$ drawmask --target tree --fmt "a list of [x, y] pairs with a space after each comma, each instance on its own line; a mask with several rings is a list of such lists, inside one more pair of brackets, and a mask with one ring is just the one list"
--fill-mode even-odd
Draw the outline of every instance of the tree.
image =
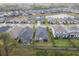
[[34, 41], [36, 32], [35, 24], [34, 23], [33, 29], [34, 33], [33, 34], [32, 41], [32, 45], [34, 45]]
[[5, 55], [8, 56], [9, 54], [9, 50], [11, 50], [15, 47], [20, 45], [18, 43], [15, 39], [14, 41], [9, 34], [10, 33], [0, 33], [0, 39], [2, 43], [2, 45], [0, 42], [1, 47], [3, 47], [5, 52]]
[[1, 53], [1, 49], [3, 46], [3, 42], [0, 38], [0, 57], [2, 54]]
[[6, 42], [9, 38], [10, 40], [9, 34], [5, 33], [1, 33], [1, 38], [3, 41], [4, 45], [5, 55], [8, 56], [8, 51], [7, 42]]

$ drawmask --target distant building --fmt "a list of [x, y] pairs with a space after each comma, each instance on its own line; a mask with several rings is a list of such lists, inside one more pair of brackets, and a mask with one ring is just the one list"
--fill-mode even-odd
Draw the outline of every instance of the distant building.
[[43, 16], [39, 16], [35, 17], [36, 22], [37, 21], [44, 22], [45, 21], [45, 17]]
[[3, 18], [4, 16], [4, 12], [0, 12], [0, 18]]
[[52, 16], [46, 16], [46, 20], [47, 19], [49, 24], [56, 24], [57, 22], [56, 18], [55, 18]]

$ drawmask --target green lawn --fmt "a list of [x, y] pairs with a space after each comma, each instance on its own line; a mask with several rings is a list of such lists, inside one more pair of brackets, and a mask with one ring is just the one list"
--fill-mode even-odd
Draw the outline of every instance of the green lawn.
[[41, 46], [52, 47], [52, 43], [50, 42], [36, 42], [35, 41], [34, 46]]
[[72, 47], [72, 46], [69, 41], [70, 40], [64, 39], [57, 39], [59, 40], [54, 40], [55, 42], [55, 46], [60, 47]]
[[72, 42], [77, 46], [75, 47], [79, 47], [79, 40], [77, 39], [73, 39]]
[[16, 48], [12, 49], [14, 50], [9, 51], [9, 55], [16, 56], [31, 56], [35, 54], [35, 53], [32, 47], [25, 47], [27, 48], [22, 47], [18, 47]]

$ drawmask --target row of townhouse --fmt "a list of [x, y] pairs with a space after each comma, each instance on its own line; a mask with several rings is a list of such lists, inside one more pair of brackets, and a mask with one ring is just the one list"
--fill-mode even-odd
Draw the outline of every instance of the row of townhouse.
[[32, 39], [32, 37], [33, 33], [32, 28], [28, 27], [14, 26], [1, 26], [0, 29], [0, 33], [6, 32], [10, 34], [11, 36], [11, 38], [16, 39], [18, 38], [18, 41], [22, 42], [23, 44], [27, 44], [31, 43]]
[[26, 11], [22, 10], [10, 10], [8, 11], [0, 11], [0, 18], [6, 17], [17, 16], [28, 16], [29, 12], [28, 13], [26, 9]]
[[64, 26], [58, 25], [54, 25], [52, 28], [52, 32], [55, 38], [56, 37], [69, 38], [67, 37], [72, 38], [76, 38], [74, 37], [78, 38], [79, 36], [79, 28], [78, 27], [74, 27], [73, 25], [73, 27], [65, 28]]
[[58, 14], [56, 15], [46, 16], [46, 20], [47, 18], [49, 23], [55, 23], [53, 24], [57, 23], [57, 20], [62, 23], [65, 24], [78, 24], [79, 22], [78, 18], [77, 18], [74, 16], [73, 16], [66, 14]]
[[[31, 14], [47, 14], [47, 13], [79, 13], [79, 10], [78, 10], [79, 7], [77, 9], [76, 6], [73, 6], [73, 7], [50, 7], [45, 9], [33, 9], [29, 11], [31, 12]], [[74, 7], [75, 7], [75, 8]]]
[[31, 23], [35, 21], [40, 21], [41, 23], [45, 22], [46, 18], [47, 19], [49, 23], [56, 24], [57, 24], [58, 20], [57, 22], [58, 19], [61, 23], [66, 24], [66, 23], [71, 24], [78, 24], [79, 22], [79, 21], [75, 16], [69, 15], [65, 13], [66, 14], [58, 14], [47, 16], [29, 16], [28, 19]]
[[74, 6], [72, 7], [51, 7], [43, 9], [35, 9], [23, 10], [16, 10], [4, 11], [0, 11], [0, 17], [8, 16], [12, 16], [23, 15], [27, 16], [28, 14], [32, 14], [30, 15], [35, 14], [39, 14], [44, 13], [42, 14], [53, 13], [67, 13], [72, 12], [79, 13], [79, 7]]
[[49, 24], [52, 23], [53, 24], [57, 24], [58, 20], [57, 22], [58, 19], [59, 21], [60, 22], [64, 24], [78, 24], [79, 22], [78, 18], [76, 18], [73, 16], [68, 16], [70, 15], [66, 16], [68, 15], [64, 16], [66, 15], [64, 14], [61, 15], [60, 13], [59, 15], [55, 15], [47, 16], [34, 16], [24, 17], [26, 16], [22, 17], [14, 17], [4, 18], [0, 18], [0, 21], [5, 21], [3, 20], [8, 21], [13, 21], [11, 22], [15, 21], [20, 22], [20, 21], [24, 21], [26, 23], [31, 23], [31, 24], [36, 22], [39, 21], [42, 23], [44, 23], [46, 19], [48, 20]]
[[[36, 27], [36, 31], [33, 30], [33, 27], [25, 26], [26, 27], [18, 26], [14, 25], [16, 26], [1, 26], [0, 29], [0, 33], [3, 32], [8, 32], [11, 36], [12, 38], [17, 39], [17, 38], [24, 44], [22, 45], [27, 45], [25, 44], [29, 45], [32, 41], [32, 40], [39, 42], [39, 41], [43, 42], [47, 42], [48, 40], [48, 34], [46, 33], [48, 33], [46, 29], [46, 27], [42, 27], [40, 26]], [[34, 31], [35, 32], [35, 36], [33, 40]]]
[[[33, 40], [37, 42], [48, 42], [48, 38], [49, 40], [48, 36], [48, 32], [46, 27], [39, 26], [35, 28], [37, 30], [34, 31], [33, 27], [25, 26], [27, 27], [15, 26], [12, 27], [8, 26], [2, 26], [4, 27], [0, 27], [0, 34], [2, 32], [6, 32], [10, 33], [11, 37], [15, 39], [18, 38], [19, 38], [19, 40], [24, 44], [22, 45], [27, 45], [25, 44], [29, 45]], [[71, 27], [67, 28], [62, 25], [52, 25], [52, 33], [54, 37], [68, 38], [68, 37], [72, 38], [77, 37], [79, 37], [79, 28], [77, 27]], [[35, 35], [34, 37], [33, 39], [33, 35]]]

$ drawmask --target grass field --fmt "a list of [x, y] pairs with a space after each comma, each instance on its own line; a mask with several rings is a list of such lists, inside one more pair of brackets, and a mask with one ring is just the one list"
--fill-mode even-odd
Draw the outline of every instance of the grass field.
[[68, 39], [58, 39], [53, 41], [56, 43], [54, 45], [52, 44], [53, 42], [48, 41], [50, 42], [34, 42], [34, 46], [42, 46], [46, 47], [44, 46], [49, 47], [53, 47], [53, 46], [64, 48], [73, 47], [73, 44], [75, 44], [77, 48], [78, 46], [79, 48], [79, 40], [70, 40], [74, 43], [72, 44], [71, 43]]
[[35, 41], [34, 46], [41, 46], [52, 47], [52, 43], [50, 42], [36, 42]]
[[78, 39], [73, 39], [72, 42], [74, 42], [74, 43], [78, 49], [79, 47], [79, 40]]
[[79, 51], [63, 51], [51, 50], [34, 50], [36, 56], [79, 56]]
[[57, 39], [59, 40], [54, 40], [55, 42], [55, 46], [60, 47], [66, 47], [64, 48], [68, 47], [72, 47], [72, 46], [69, 41], [70, 40], [64, 39]]
[[25, 56], [29, 56], [30, 54], [30, 56], [34, 55], [33, 49], [25, 48], [16, 48], [8, 55], [16, 55]]

